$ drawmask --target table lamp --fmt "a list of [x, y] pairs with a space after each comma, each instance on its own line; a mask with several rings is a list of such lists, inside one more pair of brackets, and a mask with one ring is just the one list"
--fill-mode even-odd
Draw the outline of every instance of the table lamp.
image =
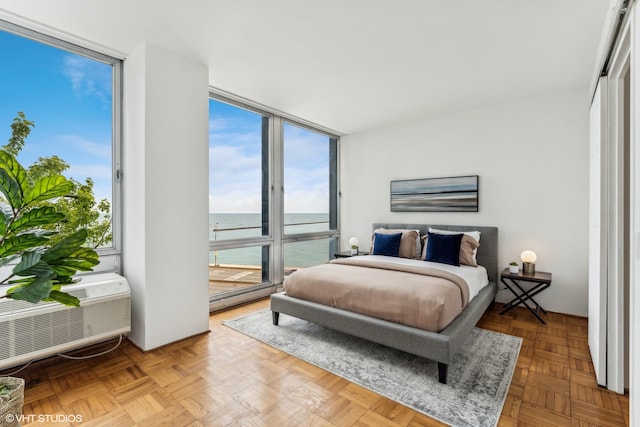
[[523, 262], [523, 274], [535, 274], [535, 262], [537, 258], [536, 253], [530, 250], [526, 250], [521, 253], [521, 259]]
[[349, 243], [351, 247], [351, 255], [357, 255], [358, 253], [358, 240], [356, 237], [352, 237], [351, 239], [350, 237]]

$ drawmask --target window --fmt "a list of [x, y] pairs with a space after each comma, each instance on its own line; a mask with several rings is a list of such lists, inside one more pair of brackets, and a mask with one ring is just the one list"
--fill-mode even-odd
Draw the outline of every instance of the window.
[[283, 126], [284, 224], [284, 268], [285, 274], [290, 271], [323, 263], [333, 258], [333, 254], [337, 248], [337, 240], [330, 232], [337, 230], [337, 139], [325, 134], [284, 121]]
[[209, 205], [210, 231], [209, 281], [211, 309], [217, 308], [216, 301], [251, 293], [258, 297], [272, 292], [275, 284], [280, 284], [287, 272], [325, 262], [331, 258], [336, 249], [338, 233], [337, 220], [337, 137], [308, 125], [299, 123], [263, 107], [256, 107], [221, 96], [213, 95], [209, 105], [210, 126], [209, 149], [210, 160]]
[[316, 132], [284, 121], [283, 143], [284, 159], [284, 235], [333, 230], [337, 229], [337, 220], [335, 212], [336, 188], [336, 140], [327, 135]]
[[[119, 183], [116, 172], [119, 165], [122, 64], [120, 60], [0, 20], [0, 56], [4, 59], [0, 70], [0, 139], [3, 145], [12, 135], [11, 123], [20, 113], [24, 113], [23, 119], [35, 123], [23, 147], [18, 149], [17, 158], [24, 167], [39, 167], [45, 172], [58, 168], [62, 174], [76, 182], [77, 197], [70, 199], [70, 208], [79, 216], [69, 223], [89, 229], [91, 245], [97, 248], [101, 256], [101, 265], [96, 269], [119, 270], [117, 254], [120, 246]], [[87, 192], [93, 194], [94, 206], [73, 205], [73, 201], [86, 196]], [[83, 198], [86, 203], [91, 199]]]
[[269, 149], [268, 116], [221, 102], [211, 100], [210, 105], [210, 133], [209, 139], [210, 151], [209, 198], [210, 226], [210, 240], [227, 240], [247, 237], [264, 236], [269, 234], [268, 183], [268, 153]]

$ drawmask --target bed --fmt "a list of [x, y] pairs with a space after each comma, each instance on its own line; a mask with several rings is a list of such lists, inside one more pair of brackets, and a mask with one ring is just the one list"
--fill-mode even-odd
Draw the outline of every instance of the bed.
[[497, 256], [498, 228], [497, 227], [407, 224], [373, 223], [373, 229], [410, 230], [418, 230], [421, 236], [425, 236], [430, 228], [447, 231], [462, 232], [479, 231], [481, 236], [479, 246], [475, 255], [478, 264], [486, 269], [488, 284], [480, 289], [453, 320], [449, 321], [442, 330], [432, 331], [392, 321], [291, 296], [284, 292], [273, 294], [270, 302], [273, 324], [277, 326], [280, 312], [325, 326], [329, 328], [423, 357], [437, 362], [439, 382], [446, 384], [448, 366], [482, 315], [493, 302], [496, 294], [498, 273]]

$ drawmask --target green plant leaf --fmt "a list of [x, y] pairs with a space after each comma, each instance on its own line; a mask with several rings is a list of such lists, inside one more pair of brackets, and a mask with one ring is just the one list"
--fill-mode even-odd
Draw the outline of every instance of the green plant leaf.
[[3, 209], [0, 209], [0, 235], [5, 235], [5, 234], [7, 230], [7, 217]]
[[21, 111], [19, 111], [11, 124], [12, 134], [7, 144], [2, 147], [2, 149], [16, 156], [17, 156], [25, 144], [25, 140], [31, 131], [31, 128], [35, 126], [35, 123], [26, 119], [26, 115]]
[[13, 272], [15, 275], [22, 276], [28, 276], [51, 277], [54, 272], [52, 268], [45, 262], [41, 260], [41, 254], [37, 252], [25, 252], [22, 256], [20, 262], [14, 267]]
[[80, 301], [61, 290], [62, 286], [78, 282], [73, 276], [79, 271], [91, 271], [99, 262], [97, 252], [83, 245], [95, 246], [111, 241], [111, 206], [105, 199], [97, 205], [93, 192], [93, 180], [87, 177], [84, 183], [61, 176], [70, 165], [55, 155], [39, 159], [26, 170], [16, 159], [33, 125], [21, 111], [12, 125], [12, 138], [0, 150], [0, 265], [9, 270], [7, 264], [18, 261], [12, 268], [12, 274], [2, 282], [14, 286], [7, 291], [7, 297], [36, 303], [41, 300], [54, 301], [76, 307]]
[[41, 246], [47, 242], [48, 238], [36, 232], [32, 233], [26, 233], [15, 236], [8, 237], [0, 247], [0, 257], [5, 257], [19, 252], [25, 250]]
[[54, 175], [52, 176], [46, 176], [37, 181], [30, 190], [26, 193], [22, 202], [24, 206], [62, 196], [68, 195], [74, 189], [74, 184], [62, 175]]
[[50, 206], [42, 206], [44, 207], [35, 208], [19, 216], [9, 227], [9, 231], [15, 233], [25, 229], [46, 225], [54, 224], [64, 219], [65, 215], [62, 213], [56, 211], [56, 209]]
[[92, 268], [90, 266], [87, 268], [78, 268], [78, 266], [72, 264], [67, 262], [59, 264], [50, 266], [56, 274], [56, 278], [57, 277], [71, 276], [76, 274], [78, 270], [85, 271], [92, 271]]
[[81, 229], [68, 236], [55, 245], [45, 251], [42, 258], [46, 262], [51, 265], [55, 263], [58, 260], [68, 257], [80, 248], [81, 248], [87, 238], [87, 232], [85, 229]]
[[[27, 176], [27, 172], [12, 154], [4, 150], [0, 150], [0, 169], [5, 170], [12, 179], [14, 179], [18, 186], [20, 197], [21, 199], [27, 191], [29, 186]], [[12, 205], [15, 207], [18, 205]]]
[[35, 276], [21, 280], [21, 284], [12, 288], [7, 291], [6, 296], [13, 299], [27, 301], [31, 303], [36, 303], [49, 297], [53, 287], [53, 281], [48, 277], [39, 277]]
[[80, 279], [75, 279], [71, 276], [66, 276], [58, 274], [57, 274], [54, 280], [54, 289], [56, 286], [58, 290], [61, 286], [72, 284], [74, 284], [80, 282]]
[[19, 278], [8, 280], [7, 284], [12, 285], [20, 285], [24, 283], [30, 283], [33, 279], [33, 277], [21, 277], [23, 278]]
[[75, 275], [78, 269], [65, 263], [62, 263], [53, 265], [50, 266], [56, 274], [56, 278], [59, 277], [69, 277]]
[[58, 276], [73, 276], [78, 270], [83, 271], [92, 271], [92, 267], [99, 263], [99, 258], [97, 252], [91, 248], [82, 247], [86, 239], [88, 234], [86, 230], [82, 229], [74, 233], [46, 251], [43, 255], [42, 260], [48, 264]]
[[65, 292], [62, 292], [58, 290], [53, 289], [50, 293], [49, 297], [44, 299], [46, 301], [56, 301], [67, 306], [78, 307], [80, 306], [80, 300], [76, 297]]
[[74, 261], [81, 261], [84, 263], [90, 264], [92, 266], [96, 266], [99, 262], [99, 257], [96, 251], [93, 248], [81, 247], [72, 253], [68, 258], [69, 260]]
[[14, 210], [19, 210], [22, 206], [23, 201], [22, 196], [19, 185], [15, 179], [4, 169], [0, 168], [0, 190], [4, 195], [7, 201]]
[[73, 276], [78, 270], [83, 271], [92, 271], [92, 268], [99, 263], [99, 258], [97, 252], [91, 248], [82, 247], [67, 257], [55, 259], [50, 262], [50, 266], [58, 276]]

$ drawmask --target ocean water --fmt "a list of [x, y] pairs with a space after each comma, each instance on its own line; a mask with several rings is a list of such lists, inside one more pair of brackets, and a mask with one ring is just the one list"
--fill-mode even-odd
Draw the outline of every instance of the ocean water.
[[[251, 213], [209, 213], [209, 241], [220, 240], [226, 240], [247, 237], [257, 237], [262, 234], [261, 223], [261, 214]], [[322, 239], [301, 242], [285, 243], [284, 252], [285, 267], [305, 267], [323, 263], [332, 257], [330, 253], [330, 239]], [[284, 215], [285, 234], [325, 231], [329, 229], [328, 223], [329, 219], [328, 213], [296, 213]], [[254, 247], [233, 249], [210, 252], [209, 257], [210, 264], [219, 264], [248, 265], [257, 266], [261, 265], [261, 247]]]

